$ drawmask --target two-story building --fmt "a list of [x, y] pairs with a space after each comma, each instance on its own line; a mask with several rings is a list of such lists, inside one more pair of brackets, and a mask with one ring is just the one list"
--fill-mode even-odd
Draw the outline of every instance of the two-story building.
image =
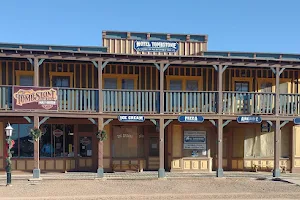
[[[300, 173], [300, 128], [299, 124], [300, 104], [300, 55], [250, 52], [213, 52], [207, 50], [208, 35], [198, 35], [127, 32], [104, 31], [102, 35], [103, 47], [17, 44], [0, 43], [0, 171], [5, 169], [5, 153], [6, 149], [4, 128], [10, 123], [14, 129], [12, 138], [15, 142], [12, 162], [13, 170], [24, 171], [34, 171], [34, 177], [39, 177], [40, 171], [97, 171], [100, 178], [104, 171], [145, 170], [158, 170], [159, 177], [164, 177], [165, 170], [172, 171], [216, 171], [218, 176], [223, 176], [223, 170], [273, 170], [274, 176], [279, 176], [282, 170]], [[40, 141], [34, 142], [28, 133], [34, 127], [39, 127], [43, 133]], [[98, 140], [95, 133], [104, 129], [108, 138], [102, 142]]]

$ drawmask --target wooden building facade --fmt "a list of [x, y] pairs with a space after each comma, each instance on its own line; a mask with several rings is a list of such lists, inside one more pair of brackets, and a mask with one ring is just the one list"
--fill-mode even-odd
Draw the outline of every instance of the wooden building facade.
[[[281, 171], [300, 172], [300, 118], [300, 86], [300, 55], [286, 54], [223, 52], [207, 52], [207, 35], [187, 35], [152, 33], [138, 33], [103, 31], [103, 47], [86, 47], [12, 44], [0, 44], [0, 170], [4, 170], [6, 149], [4, 129], [9, 122], [14, 128], [12, 139], [16, 142], [12, 151], [13, 157], [12, 164], [14, 170], [27, 171], [38, 169], [45, 171], [97, 171], [99, 177], [103, 177], [103, 171], [146, 170], [159, 170], [159, 177], [164, 177], [164, 171], [216, 171], [218, 176], [223, 176], [223, 170], [266, 170], [273, 171], [274, 176], [279, 176]], [[39, 127], [43, 133], [40, 142], [33, 142], [28, 133], [33, 127]], [[96, 133], [104, 129], [108, 139], [103, 141], [97, 140]], [[50, 89], [56, 95], [42, 99], [42, 95], [50, 94]], [[54, 107], [46, 102], [56, 102]]]

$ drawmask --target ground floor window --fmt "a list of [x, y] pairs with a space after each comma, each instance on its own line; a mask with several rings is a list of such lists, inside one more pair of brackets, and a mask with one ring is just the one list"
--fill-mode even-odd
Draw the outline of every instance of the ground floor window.
[[16, 141], [14, 146], [11, 150], [13, 158], [14, 157], [33, 157], [34, 151], [34, 144], [31, 136], [30, 135], [30, 131], [33, 127], [33, 124], [12, 124], [13, 129], [12, 140]]
[[[262, 132], [255, 128], [247, 128], [245, 129], [239, 128], [233, 130], [233, 157], [258, 158], [270, 158], [274, 156], [274, 135], [275, 133], [273, 129], [269, 132]], [[287, 127], [283, 127], [281, 131], [281, 158], [289, 158], [290, 154], [290, 149], [291, 147], [290, 142], [291, 128]]]
[[74, 125], [54, 124], [47, 124], [42, 126], [43, 136], [41, 137], [40, 146], [40, 156], [43, 157], [74, 157]]
[[142, 127], [132, 126], [113, 126], [113, 138], [112, 140], [113, 148], [112, 150], [114, 159], [115, 158], [131, 158], [144, 157], [144, 136], [143, 129]]
[[207, 157], [207, 135], [206, 131], [203, 131], [195, 129], [185, 129], [183, 135], [184, 133], [183, 142], [183, 156], [186, 157]]

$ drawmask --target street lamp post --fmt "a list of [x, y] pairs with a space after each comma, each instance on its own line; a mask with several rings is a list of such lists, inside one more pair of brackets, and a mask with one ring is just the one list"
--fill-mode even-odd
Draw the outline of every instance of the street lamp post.
[[6, 165], [7, 179], [7, 186], [10, 186], [11, 184], [11, 160], [12, 154], [11, 156], [11, 151], [10, 151], [13, 145], [13, 141], [11, 139], [12, 134], [13, 130], [12, 126], [8, 123], [8, 125], [5, 129], [6, 134], [7, 138], [7, 140], [6, 138], [8, 148], [7, 151]]

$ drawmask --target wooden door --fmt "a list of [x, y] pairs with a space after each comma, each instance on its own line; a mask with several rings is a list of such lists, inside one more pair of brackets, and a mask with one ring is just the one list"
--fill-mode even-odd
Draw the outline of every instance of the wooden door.
[[78, 132], [78, 150], [77, 163], [78, 171], [96, 171], [97, 169], [97, 141], [96, 137], [94, 133], [84, 133], [80, 132], [79, 134]]

